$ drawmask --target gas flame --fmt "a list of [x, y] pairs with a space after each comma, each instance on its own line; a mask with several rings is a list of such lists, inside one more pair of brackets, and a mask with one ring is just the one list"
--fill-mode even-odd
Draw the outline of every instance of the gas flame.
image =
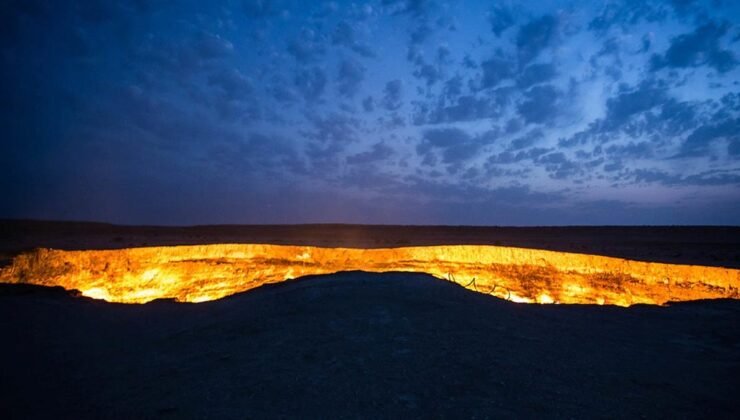
[[263, 285], [303, 276], [354, 270], [373, 272], [419, 272], [455, 282], [469, 289], [517, 302], [542, 303], [631, 305], [640, 303], [661, 304], [672, 301], [739, 297], [740, 269], [643, 262], [600, 256], [508, 247], [463, 245], [368, 249], [241, 244], [216, 244], [192, 246], [151, 247], [113, 250], [68, 251], [41, 249], [16, 256], [12, 264], [0, 270], [0, 282], [60, 286], [81, 291], [83, 295], [112, 302], [141, 303], [163, 298], [186, 302], [202, 302], [217, 299]]

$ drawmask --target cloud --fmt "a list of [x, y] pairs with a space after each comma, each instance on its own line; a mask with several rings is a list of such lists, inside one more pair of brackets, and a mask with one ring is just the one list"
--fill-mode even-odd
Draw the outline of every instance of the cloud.
[[535, 159], [536, 163], [543, 166], [546, 171], [548, 172], [550, 177], [554, 179], [563, 179], [572, 177], [581, 173], [582, 171], [579, 165], [566, 157], [564, 153], [560, 152], [553, 152], [539, 157]]
[[208, 77], [208, 85], [219, 88], [224, 96], [231, 99], [234, 99], [250, 95], [254, 89], [249, 79], [236, 69], [225, 69], [213, 74]]
[[349, 22], [343, 20], [338, 23], [332, 35], [332, 40], [333, 44], [338, 45], [350, 46], [354, 45], [356, 41], [355, 37], [355, 33], [354, 29]]
[[537, 142], [544, 138], [544, 134], [542, 130], [538, 129], [533, 129], [524, 135], [512, 140], [508, 148], [508, 150], [514, 151], [523, 149], [532, 146]]
[[444, 67], [452, 63], [450, 59], [451, 53], [450, 48], [444, 45], [437, 47], [436, 57], [433, 63], [427, 62], [424, 57], [419, 46], [414, 45], [412, 40], [412, 45], [408, 46], [407, 59], [412, 62], [415, 66], [413, 73], [414, 77], [425, 81], [427, 87], [431, 87], [443, 78]]
[[484, 145], [494, 140], [489, 136], [482, 136], [474, 137], [459, 128], [449, 127], [445, 128], [429, 129], [423, 132], [421, 141], [417, 144], [416, 151], [418, 155], [422, 157], [425, 164], [432, 166], [437, 163], [437, 152], [441, 153], [442, 162], [449, 165], [456, 164], [474, 157]]
[[382, 5], [389, 7], [392, 14], [408, 14], [414, 17], [419, 18], [426, 16], [431, 10], [434, 4], [434, 0], [382, 0]]
[[740, 92], [730, 92], [721, 97], [719, 101], [721, 107], [726, 109], [729, 111], [740, 111]]
[[516, 45], [518, 49], [518, 54], [520, 62], [520, 66], [526, 64], [538, 56], [541, 51], [553, 44], [557, 34], [558, 21], [553, 15], [545, 15], [532, 20], [521, 26], [516, 38]]
[[[178, 103], [152, 97], [150, 93], [137, 88], [131, 88], [111, 99], [93, 114], [86, 117], [83, 126], [74, 129], [74, 138], [84, 138], [84, 141], [69, 142], [75, 147], [66, 150], [74, 151], [75, 155], [63, 158], [76, 165], [81, 165], [80, 170], [98, 165], [110, 167], [102, 172], [123, 177], [139, 176], [143, 162], [163, 170], [182, 169], [182, 166], [200, 168], [202, 162], [207, 162], [205, 170], [217, 174], [223, 164], [232, 167], [239, 161], [246, 161], [254, 155], [238, 154], [249, 149], [243, 149], [244, 137], [243, 130], [236, 129], [233, 125], [224, 123], [208, 110], [195, 110]], [[233, 158], [222, 161], [213, 157], [220, 149]], [[288, 145], [273, 144], [283, 151], [273, 151], [281, 156], [287, 152]], [[243, 171], [251, 171], [255, 164], [244, 164]], [[96, 161], [97, 163], [81, 163], [86, 161]], [[171, 176], [180, 176], [176, 173]]]
[[[525, 213], [543, 224], [556, 220], [630, 222], [620, 211], [645, 215], [649, 210], [631, 211], [629, 201], [648, 209], [655, 200], [681, 210], [677, 200], [704, 200], [706, 209], [714, 208], [720, 197], [740, 197], [737, 166], [740, 158], [737, 27], [730, 2], [608, 0], [599, 5], [569, 6], [566, 1], [544, 5], [504, 3], [386, 0], [371, 2], [323, 2], [220, 0], [203, 8], [191, 2], [75, 0], [65, 3], [42, 0], [10, 1], [0, 6], [0, 33], [4, 82], [0, 87], [0, 118], [9, 145], [0, 157], [6, 181], [21, 203], [26, 186], [37, 198], [22, 203], [28, 208], [45, 201], [43, 184], [58, 187], [59, 175], [68, 172], [66, 185], [82, 191], [74, 182], [96, 182], [112, 190], [159, 184], [163, 190], [195, 180], [192, 191], [204, 191], [218, 184], [226, 192], [220, 202], [242, 195], [282, 203], [294, 201], [283, 192], [300, 190], [300, 197], [343, 197], [368, 190], [383, 210], [413, 212], [407, 208], [423, 208], [431, 221], [526, 221]], [[554, 197], [560, 199], [560, 217], [526, 207]], [[310, 205], [318, 218], [346, 211], [316, 202]], [[351, 204], [369, 221], [377, 221], [363, 208], [366, 197]], [[285, 222], [297, 211], [285, 203]], [[695, 222], [713, 221], [696, 211]]]
[[672, 98], [668, 98], [662, 105], [660, 112], [655, 116], [649, 119], [649, 125], [645, 129], [651, 132], [657, 132], [666, 137], [676, 137], [683, 133], [696, 127], [701, 109], [700, 103], [686, 101], [680, 102]]
[[314, 115], [310, 117], [310, 123], [313, 130], [303, 132], [305, 138], [311, 140], [308, 149], [308, 154], [316, 161], [330, 160], [343, 151], [348, 144], [357, 142], [357, 132], [361, 123], [356, 119], [345, 115], [334, 113], [323, 116]]
[[425, 80], [427, 86], [432, 86], [438, 81], [441, 76], [440, 72], [437, 67], [431, 64], [425, 63], [420, 66], [420, 68], [414, 71], [413, 75], [417, 78]]
[[360, 43], [357, 43], [351, 47], [352, 50], [358, 54], [366, 58], [372, 58], [376, 56], [376, 54], [374, 50], [368, 45]]
[[296, 98], [294, 91], [290, 88], [286, 86], [281, 82], [277, 82], [269, 87], [268, 91], [272, 97], [277, 101], [284, 104], [291, 104], [295, 102]]
[[98, 110], [89, 123], [88, 129], [98, 132], [110, 131], [112, 136], [117, 136], [121, 132], [126, 133], [119, 137], [126, 139], [126, 135], [136, 132], [141, 133], [142, 139], [132, 143], [131, 147], [150, 147], [167, 151], [181, 151], [201, 144], [206, 139], [216, 139], [227, 142], [237, 142], [241, 135], [224, 126], [220, 126], [207, 114], [200, 113], [169, 100], [153, 96], [151, 92], [135, 87], [130, 87], [112, 99], [110, 103]]
[[720, 48], [720, 39], [727, 34], [729, 27], [727, 23], [718, 24], [714, 22], [710, 22], [696, 28], [692, 33], [680, 35], [672, 39], [669, 47], [663, 55], [653, 55], [651, 62], [651, 70], [655, 71], [664, 68], [688, 68], [706, 65], [721, 73], [727, 72], [735, 68], [738, 62], [732, 51]]
[[[526, 185], [513, 185], [494, 188], [484, 188], [471, 185], [462, 185], [446, 183], [443, 179], [438, 181], [416, 178], [410, 179], [397, 195], [418, 197], [426, 211], [422, 213], [414, 212], [410, 219], [417, 223], [425, 223], [432, 224], [447, 221], [442, 223], [474, 225], [510, 224], [521, 225], [533, 224], [532, 220], [538, 220], [542, 214], [557, 215], [558, 220], [567, 220], [556, 206], [563, 203], [566, 198], [562, 193], [537, 191]], [[541, 203], [549, 203], [544, 210]]]
[[252, 92], [246, 86], [242, 92], [230, 91], [214, 90], [213, 94], [206, 97], [204, 105], [213, 110], [223, 119], [229, 122], [237, 122], [252, 123], [261, 119], [264, 115], [265, 110]]
[[606, 103], [607, 111], [605, 119], [603, 122], [603, 128], [608, 129], [614, 129], [620, 127], [630, 118], [635, 115], [661, 105], [666, 102], [668, 98], [665, 87], [657, 85], [650, 81], [642, 82], [635, 90], [624, 90], [615, 97], [609, 98]]
[[402, 103], [403, 85], [401, 80], [396, 79], [386, 83], [384, 90], [383, 105], [386, 109], [391, 111], [399, 109], [401, 107]]
[[641, 142], [630, 142], [626, 144], [619, 144], [611, 145], [604, 150], [609, 158], [620, 159], [629, 159], [633, 160], [644, 159], [648, 159], [653, 157], [653, 148], [651, 144], [645, 140]]
[[451, 103], [447, 104], [442, 101], [437, 101], [432, 110], [423, 105], [418, 108], [414, 118], [415, 125], [461, 122], [477, 120], [495, 116], [497, 109], [496, 105], [489, 99], [485, 97], [477, 97], [473, 95], [463, 95], [458, 97]]
[[624, 169], [624, 164], [622, 160], [617, 159], [604, 164], [603, 168], [605, 172], [615, 172]]
[[736, 138], [732, 140], [731, 139], [728, 145], [728, 154], [732, 157], [740, 157], [740, 139]]
[[363, 98], [362, 104], [364, 111], [368, 112], [372, 112], [375, 108], [375, 102], [372, 96], [367, 96], [364, 100]]
[[299, 37], [295, 38], [288, 43], [287, 51], [299, 62], [304, 63], [308, 63], [317, 60], [325, 54], [326, 50], [322, 42], [314, 31], [310, 29], [304, 28]]
[[422, 141], [417, 147], [417, 153], [424, 154], [434, 148], [439, 148], [446, 149], [470, 142], [472, 138], [468, 133], [458, 128], [440, 128], [436, 129], [425, 130], [423, 133]]
[[[702, 101], [679, 101], [669, 96], [667, 86], [648, 80], [633, 88], [622, 87], [619, 94], [607, 100], [606, 117], [591, 122], [588, 128], [558, 142], [560, 147], [570, 147], [591, 143], [597, 145], [590, 154], [584, 154], [583, 159], [600, 155], [608, 161], [603, 168], [606, 172], [619, 172], [619, 178], [624, 178], [630, 162], [639, 161], [646, 162], [670, 159], [701, 158], [719, 162], [729, 162], [738, 152], [740, 141], [740, 119], [732, 109], [738, 105], [734, 103], [733, 94], [727, 94], [718, 100]], [[661, 180], [662, 185], [724, 185], [732, 177], [698, 177], [680, 176], [674, 173], [667, 173], [673, 178]], [[649, 180], [652, 172], [646, 172], [636, 179], [644, 181]]]
[[337, 77], [339, 93], [344, 96], [350, 98], [354, 96], [359, 90], [361, 83], [364, 79], [366, 69], [359, 61], [351, 59], [344, 59], [339, 63], [338, 77]]
[[504, 31], [514, 25], [515, 21], [511, 10], [504, 6], [500, 5], [494, 5], [489, 15], [489, 23], [490, 23], [492, 32], [498, 37], [500, 37]]
[[671, 5], [675, 8], [677, 13], [682, 14], [687, 13], [689, 9], [698, 2], [695, 0], [670, 0]]
[[612, 26], [617, 25], [625, 27], [639, 23], [642, 21], [651, 22], [661, 21], [667, 19], [667, 11], [661, 6], [659, 1], [658, 4], [643, 0], [623, 0], [606, 2], [600, 14], [594, 17], [589, 23], [588, 28], [600, 34], [606, 33]]
[[444, 84], [443, 91], [442, 95], [443, 95], [445, 99], [454, 99], [461, 95], [463, 90], [463, 80], [462, 76], [458, 74], [451, 78], [447, 80]]
[[535, 86], [524, 93], [525, 100], [518, 105], [517, 110], [522, 118], [527, 122], [541, 124], [553, 121], [558, 115], [559, 106], [557, 106], [562, 94], [557, 88], [551, 85]]
[[636, 183], [644, 183], [648, 184], [655, 183], [662, 184], [668, 186], [684, 186], [688, 185], [707, 186], [721, 186], [725, 185], [740, 186], [740, 174], [736, 171], [707, 171], [695, 174], [684, 176], [677, 174], [672, 174], [656, 169], [637, 169], [628, 174]]
[[377, 120], [379, 124], [383, 127], [390, 130], [401, 128], [406, 126], [406, 122], [404, 117], [396, 112], [392, 112], [388, 117], [383, 116]]
[[261, 133], [251, 132], [241, 141], [216, 144], [211, 150], [209, 158], [212, 162], [217, 162], [221, 165], [226, 165], [237, 173], [254, 173], [273, 181], [277, 178], [286, 178], [294, 174], [302, 174], [306, 172], [305, 165], [294, 145], [283, 137]]
[[517, 79], [517, 85], [522, 89], [526, 89], [534, 85], [548, 82], [554, 78], [557, 74], [555, 66], [553, 63], [540, 63], [527, 66], [521, 73]]
[[706, 107], [706, 103], [686, 101], [680, 102], [670, 96], [668, 87], [653, 80], [648, 79], [633, 87], [622, 86], [617, 94], [607, 99], [605, 116], [590, 123], [587, 129], [576, 133], [568, 138], [559, 139], [558, 144], [563, 147], [571, 147], [588, 143], [602, 144], [618, 138], [622, 132], [631, 138], [649, 137], [659, 144], [669, 143], [698, 126], [701, 122], [702, 109]]
[[374, 144], [370, 150], [346, 157], [346, 162], [349, 164], [363, 164], [372, 163], [385, 160], [393, 155], [393, 149], [382, 142], [379, 142]]
[[344, 20], [338, 23], [332, 35], [332, 43], [335, 45], [340, 45], [350, 49], [351, 50], [364, 57], [374, 57], [375, 54], [371, 47], [358, 41], [355, 29], [348, 21]]
[[[175, 39], [169, 39], [162, 37], [147, 37], [141, 40], [129, 50], [121, 46], [123, 51], [111, 52], [115, 58], [115, 54], [125, 55], [127, 65], [139, 70], [148, 72], [164, 70], [169, 73], [168, 78], [176, 77], [182, 80], [207, 69], [212, 69], [228, 62], [234, 56], [234, 45], [227, 39], [218, 34], [200, 30]], [[96, 49], [97, 59], [104, 60], [112, 58]], [[125, 42], [132, 42], [127, 38]]]
[[510, 149], [500, 153], [489, 156], [487, 160], [487, 165], [503, 165], [517, 163], [527, 160], [535, 160], [541, 156], [552, 151], [552, 148], [534, 147], [529, 149], [516, 151], [515, 149]]
[[410, 42], [412, 46], [417, 46], [427, 40], [431, 36], [433, 32], [433, 28], [427, 24], [428, 23], [424, 21], [417, 25], [410, 35]]
[[514, 76], [513, 63], [503, 59], [497, 58], [492, 58], [481, 63], [481, 68], [483, 71], [483, 76], [481, 86], [483, 88], [489, 88], [497, 86], [501, 82]]
[[242, 0], [242, 8], [247, 17], [258, 18], [270, 17], [276, 15], [280, 12], [279, 0]]
[[714, 142], [725, 139], [728, 143], [728, 153], [735, 151], [740, 138], [740, 118], [729, 119], [715, 124], [709, 124], [699, 127], [688, 136], [682, 145], [680, 153], [675, 157], [691, 157], [704, 156], [710, 154], [710, 147]]
[[319, 68], [314, 68], [299, 71], [294, 80], [294, 84], [296, 87], [302, 94], [305, 100], [310, 102], [317, 101], [322, 96], [327, 82], [327, 78], [324, 72]]
[[234, 48], [232, 43], [218, 35], [205, 32], [202, 32], [194, 45], [194, 49], [201, 59], [217, 59], [226, 57], [233, 53]]

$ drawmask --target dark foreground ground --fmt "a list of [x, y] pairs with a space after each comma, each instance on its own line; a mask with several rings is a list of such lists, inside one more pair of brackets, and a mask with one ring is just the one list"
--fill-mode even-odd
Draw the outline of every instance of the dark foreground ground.
[[485, 244], [593, 254], [646, 261], [717, 266], [740, 268], [740, 227], [674, 226], [550, 227], [482, 227], [460, 226], [390, 226], [368, 225], [253, 225], [172, 227], [150, 226], [121, 226], [101, 223], [0, 220], [0, 265], [7, 264], [14, 254], [38, 247], [65, 249], [104, 249], [149, 246], [226, 243], [256, 243], [371, 248], [434, 245], [467, 244]]
[[453, 284], [421, 274], [371, 274], [355, 272], [303, 279], [266, 287], [211, 303], [191, 304], [156, 302], [144, 305], [122, 305], [71, 297], [61, 290], [5, 285], [0, 288], [0, 403], [3, 418], [219, 418], [308, 417], [331, 418], [475, 417], [512, 418], [738, 418], [740, 411], [740, 301], [693, 302], [664, 307], [539, 306], [514, 304], [471, 292]]

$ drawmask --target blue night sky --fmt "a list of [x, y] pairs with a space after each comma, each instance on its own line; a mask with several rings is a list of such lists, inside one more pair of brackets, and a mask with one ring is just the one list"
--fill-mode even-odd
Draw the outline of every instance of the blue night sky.
[[230, 0], [198, 1], [10, 0], [0, 5], [0, 124], [3, 131], [0, 158], [0, 217], [90, 220], [139, 224], [275, 223], [335, 222], [409, 224], [529, 225], [584, 224], [740, 224], [740, 1], [723, 0], [518, 2], [420, 0], [332, 1]]

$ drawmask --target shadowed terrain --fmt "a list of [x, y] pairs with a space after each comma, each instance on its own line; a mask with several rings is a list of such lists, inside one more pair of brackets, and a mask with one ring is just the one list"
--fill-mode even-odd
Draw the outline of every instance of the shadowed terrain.
[[736, 301], [691, 302], [664, 307], [638, 306], [626, 308], [573, 305], [519, 305], [472, 292], [424, 274], [351, 272], [290, 281], [207, 303], [185, 304], [157, 301], [143, 305], [111, 304], [70, 295], [62, 290], [23, 285], [3, 285], [0, 297], [0, 355], [4, 365], [0, 385], [5, 417], [220, 417], [234, 418], [312, 415], [322, 417], [351, 416], [378, 417], [423, 416], [471, 417], [475, 416], [586, 417], [735, 417], [740, 409], [735, 393], [740, 385], [740, 303]]

